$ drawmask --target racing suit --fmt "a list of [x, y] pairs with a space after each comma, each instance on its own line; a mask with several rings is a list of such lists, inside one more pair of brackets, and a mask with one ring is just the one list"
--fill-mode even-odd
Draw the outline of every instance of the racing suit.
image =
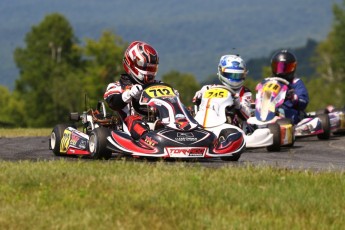
[[104, 99], [107, 103], [110, 108], [118, 112], [121, 117], [124, 121], [127, 126], [130, 133], [133, 139], [139, 139], [145, 132], [149, 131], [148, 125], [142, 121], [142, 117], [134, 111], [132, 107], [130, 102], [137, 104], [139, 106], [138, 99], [133, 98], [129, 98], [127, 102], [123, 100], [123, 94], [132, 88], [132, 86], [136, 84], [128, 74], [122, 74], [119, 81], [109, 84], [104, 94]]
[[305, 115], [305, 110], [309, 102], [309, 98], [307, 89], [303, 81], [295, 76], [288, 86], [290, 90], [289, 90], [287, 94], [284, 102], [282, 106], [280, 107], [283, 109], [284, 117], [292, 119], [293, 123], [296, 124], [300, 121], [302, 120]]

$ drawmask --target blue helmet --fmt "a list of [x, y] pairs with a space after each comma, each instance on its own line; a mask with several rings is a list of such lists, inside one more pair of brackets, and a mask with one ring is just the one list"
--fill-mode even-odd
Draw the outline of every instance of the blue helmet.
[[220, 58], [220, 61], [218, 67], [218, 77], [221, 82], [232, 89], [236, 90], [242, 87], [244, 81], [247, 73], [246, 65], [243, 59], [238, 55], [225, 55]]

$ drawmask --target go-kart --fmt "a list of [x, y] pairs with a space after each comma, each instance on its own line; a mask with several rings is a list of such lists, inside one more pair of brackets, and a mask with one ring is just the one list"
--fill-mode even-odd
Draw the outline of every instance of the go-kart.
[[343, 109], [337, 108], [331, 105], [330, 105], [325, 108], [326, 109], [319, 110], [315, 112], [311, 112], [310, 114], [314, 115], [318, 115], [327, 114], [330, 120], [330, 126], [331, 132], [335, 135], [341, 135], [345, 134], [345, 105]]
[[182, 103], [172, 87], [163, 83], [155, 83], [144, 87], [138, 104], [132, 102], [133, 110], [138, 111], [143, 115], [143, 120], [147, 123], [150, 128], [148, 132], [144, 133], [138, 140], [133, 139], [130, 134], [126, 125], [122, 120], [120, 116], [108, 115], [106, 112], [106, 108], [103, 102], [99, 102], [96, 110], [90, 109], [82, 114], [74, 113], [71, 114], [71, 120], [77, 121], [81, 121], [84, 127], [82, 131], [77, 130], [76, 127], [65, 125], [58, 125], [53, 129], [50, 139], [50, 147], [55, 155], [87, 155], [95, 159], [110, 159], [113, 153], [119, 153], [135, 157], [156, 158], [218, 158], [228, 161], [237, 161], [240, 157], [245, 148], [245, 141], [242, 133], [235, 129], [231, 129], [224, 132], [218, 137], [211, 132], [203, 129], [194, 119], [186, 108]]
[[233, 110], [234, 98], [237, 94], [232, 89], [222, 85], [213, 85], [202, 94], [201, 100], [196, 103], [200, 105], [194, 105], [195, 120], [207, 130], [212, 131], [217, 136], [218, 136], [227, 129], [236, 129], [243, 133], [246, 143], [246, 148], [257, 148], [271, 146], [274, 140], [274, 137], [269, 128], [254, 129], [247, 124], [246, 120]]
[[320, 139], [328, 139], [330, 127], [329, 124], [329, 117], [325, 114], [313, 116], [306, 114], [302, 120], [298, 124], [294, 124], [290, 119], [285, 118], [283, 111], [280, 107], [284, 102], [288, 89], [289, 91], [288, 83], [286, 80], [278, 77], [270, 77], [272, 78], [267, 78], [257, 85], [256, 89], [257, 91], [255, 105], [255, 116], [248, 119], [247, 122], [252, 125], [257, 126], [257, 128], [269, 127], [276, 137], [276, 143], [271, 148], [274, 150], [279, 150], [280, 146], [288, 146], [290, 147], [294, 145], [295, 138], [300, 137], [314, 136], [315, 135]]

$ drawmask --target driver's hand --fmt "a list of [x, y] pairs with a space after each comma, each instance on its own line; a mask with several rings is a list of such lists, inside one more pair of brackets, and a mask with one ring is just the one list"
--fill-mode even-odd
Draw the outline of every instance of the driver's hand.
[[240, 101], [240, 97], [239, 96], [235, 96], [233, 100], [234, 104], [234, 108], [238, 110], [240, 110], [242, 106]]
[[141, 85], [137, 84], [135, 85], [133, 85], [130, 90], [126, 90], [126, 91], [122, 93], [122, 100], [126, 103], [131, 103], [129, 102], [133, 99], [131, 98], [138, 99], [139, 99], [140, 96], [143, 88], [142, 87]]
[[211, 86], [210, 85], [206, 85], [204, 86], [200, 89], [200, 90], [196, 92], [193, 98], [193, 103], [194, 103], [199, 100], [200, 100], [204, 92], [208, 90], [208, 88], [209, 90]]
[[134, 84], [130, 90], [130, 93], [129, 93], [131, 97], [135, 99], [139, 99], [140, 96], [143, 89], [142, 85], [136, 84], [135, 86]]
[[286, 98], [287, 99], [292, 101], [296, 101], [298, 98], [298, 97], [295, 93], [294, 89], [291, 89], [287, 91]]
[[179, 93], [178, 90], [174, 89], [174, 92], [177, 97], [179, 97]]

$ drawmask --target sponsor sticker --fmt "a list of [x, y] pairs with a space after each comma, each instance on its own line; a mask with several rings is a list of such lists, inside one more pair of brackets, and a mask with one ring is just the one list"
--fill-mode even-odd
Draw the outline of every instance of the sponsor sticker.
[[178, 132], [177, 135], [177, 137], [194, 137], [194, 134], [190, 132]]
[[188, 142], [197, 141], [197, 139], [198, 138], [194, 137], [194, 134], [190, 132], [178, 132], [177, 135], [178, 136], [174, 139], [177, 141]]
[[345, 114], [344, 113], [340, 113], [339, 116], [340, 124], [340, 128], [343, 129], [345, 128]]
[[206, 153], [207, 149], [206, 147], [167, 147], [165, 148], [170, 157], [180, 158], [195, 157], [204, 157], [205, 153]]
[[80, 138], [79, 136], [74, 133], [72, 133], [70, 143], [70, 145], [76, 146], [78, 141]]
[[71, 137], [71, 131], [67, 129], [66, 128], [63, 134], [63, 136], [61, 140], [60, 148], [60, 152], [65, 153], [66, 153], [69, 146], [69, 144]]
[[144, 141], [151, 146], [154, 146], [158, 144], [158, 142], [151, 137], [147, 136], [146, 136]]

